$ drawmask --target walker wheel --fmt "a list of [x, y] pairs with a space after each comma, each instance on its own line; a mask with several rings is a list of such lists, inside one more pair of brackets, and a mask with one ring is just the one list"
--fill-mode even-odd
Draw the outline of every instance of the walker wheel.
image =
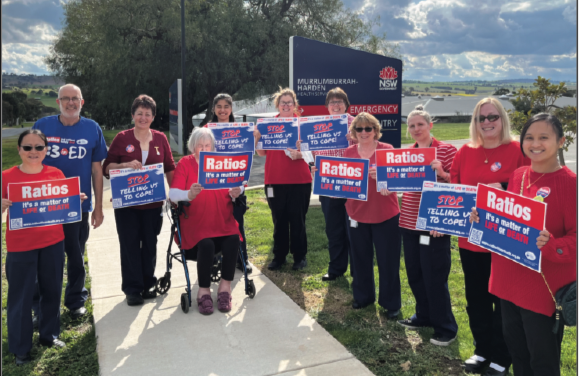
[[221, 279], [221, 269], [222, 263], [221, 258], [212, 266], [211, 275], [211, 281], [214, 282], [219, 282]]
[[255, 297], [256, 291], [256, 289], [253, 280], [249, 280], [248, 282], [248, 286], [246, 294], [252, 299]]
[[162, 277], [157, 280], [157, 282], [155, 288], [158, 294], [161, 295], [165, 294], [169, 289], [171, 285], [171, 280], [168, 278]]
[[189, 302], [188, 295], [187, 293], [183, 293], [181, 296], [181, 307], [184, 313], [188, 313], [189, 309]]

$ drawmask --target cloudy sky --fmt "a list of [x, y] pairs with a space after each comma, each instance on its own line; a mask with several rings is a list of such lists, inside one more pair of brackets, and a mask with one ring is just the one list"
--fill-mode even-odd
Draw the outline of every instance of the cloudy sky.
[[[576, 81], [577, 68], [577, 11], [576, 0], [530, 0], [526, 1], [492, 0], [342, 0], [347, 7], [360, 12], [366, 17], [380, 16], [381, 26], [376, 32], [386, 32], [389, 40], [398, 43], [405, 62], [405, 79], [433, 81], [487, 80], [518, 78], [535, 78], [539, 75], [550, 78], [554, 81]], [[53, 39], [62, 27], [63, 15], [61, 2], [69, 0], [2, 0], [2, 72], [45, 74], [49, 73], [43, 61]]]

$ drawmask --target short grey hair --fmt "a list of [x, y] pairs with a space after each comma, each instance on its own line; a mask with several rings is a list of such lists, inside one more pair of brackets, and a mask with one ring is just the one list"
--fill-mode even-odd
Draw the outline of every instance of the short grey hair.
[[82, 92], [80, 88], [76, 85], [72, 84], [66, 84], [62, 86], [59, 89], [58, 93], [58, 97], [60, 98], [60, 94], [63, 89], [67, 87], [71, 87], [77, 90], [79, 90], [78, 91], [80, 95], [80, 99], [82, 99]]
[[213, 133], [210, 129], [201, 127], [203, 128], [198, 128], [193, 131], [189, 138], [188, 143], [188, 150], [194, 154], [196, 145], [202, 140], [207, 138], [211, 140], [212, 147], [211, 151], [215, 151], [215, 138]]

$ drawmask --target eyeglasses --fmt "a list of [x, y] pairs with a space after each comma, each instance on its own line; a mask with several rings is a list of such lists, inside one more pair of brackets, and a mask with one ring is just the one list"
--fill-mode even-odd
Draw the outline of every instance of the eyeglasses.
[[58, 99], [62, 102], [67, 103], [71, 101], [76, 104], [78, 104], [80, 102], [81, 98], [75, 97], [71, 98], [67, 97], [62, 97]]
[[363, 132], [363, 130], [368, 133], [372, 132], [375, 129], [372, 127], [366, 127], [362, 128], [364, 127], [357, 128], [359, 127], [355, 128], [357, 133], [359, 133]]
[[32, 147], [34, 146], [26, 145], [21, 146], [21, 147], [24, 151], [29, 152], [34, 148], [37, 151], [42, 151], [47, 147], [43, 145], [39, 145]]
[[283, 106], [293, 106], [294, 104], [294, 102], [281, 102], [279, 103]]
[[479, 119], [479, 123], [484, 123], [484, 122], [486, 118], [489, 122], [493, 122], [499, 119], [500, 117], [499, 115], [495, 115], [491, 114], [493, 115], [483, 116], [479, 116], [478, 121]]
[[333, 106], [340, 105], [344, 104], [344, 101], [340, 100], [341, 101], [331, 101], [330, 100], [329, 105]]

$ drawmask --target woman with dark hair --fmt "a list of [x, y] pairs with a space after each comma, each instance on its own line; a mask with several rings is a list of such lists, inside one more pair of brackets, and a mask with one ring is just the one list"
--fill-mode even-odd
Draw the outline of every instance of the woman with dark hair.
[[[246, 237], [244, 227], [244, 215], [247, 209], [247, 198], [244, 192], [244, 186], [241, 186], [242, 193], [236, 200], [234, 207], [234, 217], [238, 224], [240, 233], [243, 239], [241, 246], [243, 257], [238, 253], [238, 256], [236, 265], [237, 269], [243, 271], [244, 269], [243, 263], [245, 263], [247, 272], [251, 274], [253, 270], [251, 265], [248, 261]], [[211, 121], [213, 123], [233, 123], [235, 120], [232, 109], [233, 105], [232, 97], [228, 94], [223, 93], [216, 95], [213, 101], [212, 110], [213, 115]]]
[[[495, 253], [492, 253], [491, 273], [489, 291], [501, 300], [504, 337], [513, 361], [514, 376], [540, 375], [560, 375], [560, 358], [564, 327], [561, 320], [556, 327], [555, 303], [552, 295], [565, 286], [576, 281], [577, 249], [577, 186], [576, 181], [577, 175], [568, 168], [560, 166], [558, 159], [558, 149], [562, 147], [565, 141], [562, 125], [556, 117], [542, 112], [530, 118], [523, 127], [520, 137], [521, 153], [531, 160], [531, 166], [520, 167], [511, 175], [507, 191], [547, 203], [545, 221], [546, 227], [535, 241], [541, 253], [541, 273], [536, 272]], [[479, 217], [474, 207], [470, 220], [479, 222]]]
[[[65, 343], [58, 339], [60, 332], [60, 305], [62, 290], [64, 259], [64, 234], [62, 224], [14, 230], [6, 229], [6, 244], [7, 252], [5, 268], [8, 282], [7, 313], [8, 344], [10, 352], [14, 354], [16, 364], [21, 365], [31, 361], [30, 352], [32, 345], [33, 329], [32, 314], [32, 301], [36, 288], [35, 281], [38, 280], [38, 290], [40, 295], [39, 340], [41, 345], [60, 348], [65, 347]], [[8, 184], [13, 183], [38, 182], [66, 178], [60, 169], [42, 164], [47, 152], [48, 139], [39, 129], [28, 129], [20, 134], [17, 143], [22, 163], [2, 172], [2, 214], [13, 204], [8, 198]], [[81, 192], [81, 200], [88, 198]], [[9, 213], [6, 222], [10, 223]]]
[[[162, 201], [148, 204], [115, 209], [115, 217], [117, 230], [120, 243], [122, 278], [122, 289], [130, 306], [143, 304], [145, 299], [150, 299], [156, 297], [156, 293], [152, 289], [156, 283], [155, 271], [157, 248], [157, 237], [161, 230], [162, 224]], [[134, 101], [131, 108], [131, 113], [135, 124], [134, 128], [119, 132], [111, 144], [107, 157], [102, 166], [104, 177], [109, 178], [109, 170], [129, 168], [139, 169], [143, 166], [162, 163], [168, 184], [172, 182], [175, 165], [168, 140], [163, 132], [150, 129], [156, 112], [156, 103], [152, 98], [146, 95], [140, 95]]]

